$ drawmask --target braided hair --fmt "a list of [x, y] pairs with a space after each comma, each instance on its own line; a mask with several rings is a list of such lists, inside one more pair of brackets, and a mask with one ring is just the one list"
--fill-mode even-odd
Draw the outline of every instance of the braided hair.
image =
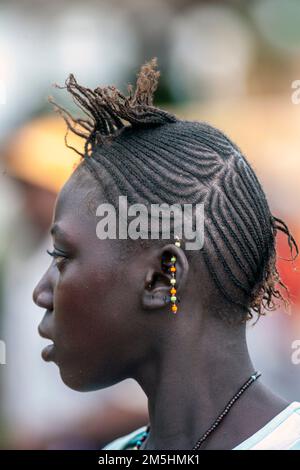
[[128, 95], [124, 95], [115, 86], [99, 87], [93, 90], [79, 85], [72, 74], [66, 79], [65, 87], [85, 115], [76, 119], [67, 110], [51, 101], [67, 123], [67, 128], [85, 140], [84, 152], [80, 154], [83, 160], [82, 164], [88, 169], [102, 186], [105, 173], [112, 183], [105, 186], [106, 197], [115, 205], [118, 194], [126, 194], [130, 203], [141, 201], [154, 203], [183, 204], [203, 203], [205, 212], [204, 229], [205, 237], [203, 249], [194, 256], [201, 255], [217, 290], [229, 302], [242, 308], [245, 320], [252, 317], [252, 310], [259, 316], [276, 308], [278, 299], [288, 304], [288, 290], [280, 278], [276, 265], [276, 233], [281, 232], [286, 234], [292, 261], [298, 254], [298, 247], [286, 224], [271, 214], [265, 194], [251, 166], [237, 146], [219, 130], [205, 123], [181, 120], [166, 111], [153, 106], [153, 95], [158, 85], [159, 74], [155, 58], [141, 67], [137, 76], [136, 87], [128, 86]]

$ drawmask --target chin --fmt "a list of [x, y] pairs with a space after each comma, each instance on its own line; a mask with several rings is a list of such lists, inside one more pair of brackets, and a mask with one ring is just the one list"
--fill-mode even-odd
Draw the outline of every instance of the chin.
[[106, 388], [114, 385], [118, 381], [113, 381], [109, 379], [104, 381], [99, 381], [99, 376], [95, 381], [90, 377], [85, 376], [82, 371], [78, 368], [75, 370], [68, 370], [64, 368], [60, 368], [60, 374], [61, 378], [65, 385], [75, 391], [82, 392], [90, 392]]
[[94, 389], [90, 387], [90, 384], [86, 377], [78, 370], [74, 371], [71, 371], [60, 368], [60, 375], [62, 380], [65, 385], [75, 391], [82, 392], [92, 391]]

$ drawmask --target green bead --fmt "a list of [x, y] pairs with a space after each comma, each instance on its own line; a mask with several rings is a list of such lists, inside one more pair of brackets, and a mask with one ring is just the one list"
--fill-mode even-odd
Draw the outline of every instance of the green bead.
[[176, 279], [172, 278], [170, 281], [171, 284], [174, 285], [176, 284]]
[[174, 256], [172, 256], [171, 261], [173, 263], [177, 262], [176, 261], [176, 257]]
[[177, 298], [176, 296], [171, 296], [171, 300], [170, 298], [171, 302], [176, 302]]

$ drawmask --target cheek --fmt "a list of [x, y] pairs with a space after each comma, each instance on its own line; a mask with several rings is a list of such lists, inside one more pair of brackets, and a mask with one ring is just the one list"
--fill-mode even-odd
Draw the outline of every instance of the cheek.
[[113, 288], [114, 278], [111, 271], [92, 270], [90, 266], [87, 272], [73, 261], [61, 274], [55, 292], [54, 300], [55, 318], [55, 329], [57, 336], [64, 335], [67, 343], [75, 343], [87, 334], [92, 335], [98, 332], [101, 332], [103, 328], [100, 324], [108, 317], [104, 314], [108, 302], [106, 298]]
[[90, 263], [88, 271], [74, 262], [65, 268], [61, 275], [55, 290], [54, 305], [55, 343], [57, 347], [57, 361], [62, 373], [66, 376], [72, 376], [72, 380], [79, 379], [83, 381], [94, 382], [100, 374], [102, 383], [111, 379], [112, 375], [117, 375], [117, 368], [120, 364], [120, 350], [126, 338], [126, 331], [127, 325], [122, 295], [119, 290], [120, 280], [116, 274], [116, 270], [111, 267], [99, 269], [99, 265], [93, 267]]

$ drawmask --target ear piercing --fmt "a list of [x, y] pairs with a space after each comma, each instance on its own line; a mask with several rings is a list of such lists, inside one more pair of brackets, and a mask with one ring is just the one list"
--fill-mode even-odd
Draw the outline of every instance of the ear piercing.
[[[176, 261], [176, 257], [172, 255], [171, 260], [172, 265], [169, 269], [171, 273], [172, 278], [171, 276], [170, 282], [171, 286], [170, 291], [171, 311], [175, 314], [176, 314], [178, 309], [177, 302], [178, 300], [176, 296], [177, 290], [175, 286], [176, 286], [176, 265], [175, 267]], [[176, 238], [175, 246], [180, 247], [181, 245], [180, 240]]]

